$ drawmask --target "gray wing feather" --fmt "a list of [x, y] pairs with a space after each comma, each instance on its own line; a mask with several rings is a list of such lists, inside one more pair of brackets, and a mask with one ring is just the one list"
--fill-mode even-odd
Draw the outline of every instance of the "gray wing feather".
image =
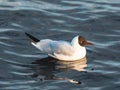
[[45, 39], [43, 40], [39, 40], [41, 41], [37, 43], [36, 46], [38, 48], [42, 51], [48, 54], [54, 55], [55, 54], [67, 55], [70, 56], [68, 55], [73, 55], [74, 51], [74, 50], [70, 43], [65, 41], [54, 41], [49, 39]]
[[54, 40], [46, 39], [42, 39], [44, 40], [40, 40], [40, 42], [36, 43], [36, 47], [42, 51], [46, 53], [51, 54], [52, 52], [52, 48], [51, 50], [50, 43]]
[[70, 43], [62, 41], [55, 41], [51, 43], [51, 48], [52, 48], [54, 53], [59, 54], [68, 55], [72, 55], [74, 52], [74, 50]]

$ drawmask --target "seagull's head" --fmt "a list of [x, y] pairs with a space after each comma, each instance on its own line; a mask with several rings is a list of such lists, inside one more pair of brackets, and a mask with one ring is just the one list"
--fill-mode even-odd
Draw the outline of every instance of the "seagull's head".
[[83, 36], [78, 36], [78, 44], [79, 42], [80, 46], [84, 46], [83, 47], [87, 45], [93, 45], [93, 43], [92, 42], [88, 42]]

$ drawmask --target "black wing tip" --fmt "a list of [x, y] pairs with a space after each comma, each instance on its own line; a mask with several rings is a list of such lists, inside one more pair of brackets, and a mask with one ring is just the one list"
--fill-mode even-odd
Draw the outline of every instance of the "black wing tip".
[[29, 34], [26, 32], [25, 33], [28, 37]]
[[26, 32], [25, 31], [26, 36], [28, 36], [32, 41], [32, 42], [36, 43], [40, 41], [40, 40], [35, 37], [31, 35]]

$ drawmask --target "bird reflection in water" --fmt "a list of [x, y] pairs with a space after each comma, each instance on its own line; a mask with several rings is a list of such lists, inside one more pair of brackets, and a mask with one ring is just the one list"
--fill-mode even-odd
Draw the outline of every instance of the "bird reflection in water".
[[67, 80], [69, 82], [73, 83], [80, 84], [80, 81], [78, 81], [64, 77], [56, 76], [56, 73], [65, 72], [71, 70], [81, 71], [85, 71], [85, 67], [87, 67], [87, 60], [85, 56], [83, 59], [82, 59], [74, 61], [69, 62], [67, 61], [62, 61], [55, 59], [51, 57], [47, 57], [47, 58], [40, 59], [33, 62], [31, 63], [35, 65], [34, 66], [33, 68], [34, 74], [31, 76], [34, 78], [36, 78], [42, 81], [45, 80]]

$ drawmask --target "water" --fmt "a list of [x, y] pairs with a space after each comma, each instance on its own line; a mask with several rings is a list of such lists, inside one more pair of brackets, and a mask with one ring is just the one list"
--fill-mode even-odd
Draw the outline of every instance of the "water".
[[[119, 0], [59, 0], [0, 0], [0, 60], [0, 90], [69, 90], [119, 90], [120, 88], [120, 45], [120, 2]], [[66, 40], [70, 41], [73, 37], [79, 34], [83, 36], [96, 45], [87, 47], [87, 56], [82, 60], [77, 61], [73, 62], [63, 62], [57, 61], [51, 58], [47, 57], [46, 59], [47, 55], [41, 52], [31, 45], [29, 39], [25, 36], [24, 32], [30, 33], [34, 35], [40, 39], [45, 38], [50, 38], [56, 40]]]

